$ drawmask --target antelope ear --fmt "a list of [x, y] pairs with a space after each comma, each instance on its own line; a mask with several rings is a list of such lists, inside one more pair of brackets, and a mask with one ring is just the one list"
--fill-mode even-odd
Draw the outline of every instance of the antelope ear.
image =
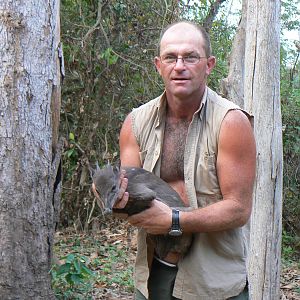
[[88, 167], [90, 174], [90, 175], [92, 179], [95, 173], [97, 171], [90, 166], [88, 166]]
[[93, 175], [94, 176], [96, 172], [100, 170], [100, 168], [97, 161], [95, 164], [95, 169], [91, 167], [89, 163], [88, 164], [88, 169], [90, 173], [91, 178], [93, 179]]
[[101, 169], [100, 168], [97, 160], [96, 165], [96, 169], [93, 171], [97, 171]]
[[111, 174], [112, 172], [114, 175], [114, 170], [112, 165], [108, 162], [106, 165], [105, 169]]
[[113, 169], [113, 173], [115, 174], [119, 174], [119, 167], [118, 166], [114, 166]]

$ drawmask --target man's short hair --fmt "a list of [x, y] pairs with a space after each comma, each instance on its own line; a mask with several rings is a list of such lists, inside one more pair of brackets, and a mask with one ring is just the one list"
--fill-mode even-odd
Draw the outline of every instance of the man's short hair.
[[161, 41], [166, 31], [172, 27], [178, 24], [187, 24], [193, 26], [196, 30], [200, 32], [204, 40], [204, 48], [206, 56], [209, 57], [212, 55], [211, 44], [209, 35], [205, 29], [201, 26], [198, 24], [188, 21], [178, 21], [171, 24], [170, 24], [162, 30], [159, 41], [158, 48], [158, 55], [160, 55], [160, 47]]

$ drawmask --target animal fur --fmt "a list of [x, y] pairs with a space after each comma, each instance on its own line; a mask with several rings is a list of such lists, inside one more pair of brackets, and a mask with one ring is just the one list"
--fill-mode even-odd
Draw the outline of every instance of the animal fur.
[[[100, 198], [98, 204], [107, 213], [117, 212], [120, 213], [127, 213], [129, 216], [140, 212], [150, 207], [151, 201], [155, 199], [164, 203], [170, 207], [182, 210], [189, 210], [185, 206], [177, 192], [163, 180], [152, 173], [141, 168], [125, 167], [126, 175], [128, 182], [127, 190], [129, 194], [129, 199], [127, 204], [124, 209], [117, 209], [113, 208], [118, 198], [119, 190], [119, 186], [120, 172], [118, 168], [109, 165], [101, 169], [98, 166], [93, 172], [92, 178]], [[162, 259], [170, 252], [177, 252], [183, 255], [187, 252], [192, 242], [192, 234], [183, 233], [181, 236], [177, 237], [166, 235], [149, 235], [150, 240], [152, 241], [157, 255]]]

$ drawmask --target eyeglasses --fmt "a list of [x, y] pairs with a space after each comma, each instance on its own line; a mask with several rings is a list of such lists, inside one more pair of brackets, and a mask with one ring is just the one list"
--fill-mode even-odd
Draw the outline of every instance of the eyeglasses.
[[195, 55], [190, 55], [179, 57], [171, 55], [168, 55], [160, 57], [160, 59], [163, 64], [169, 64], [167, 65], [176, 64], [179, 58], [180, 59], [181, 59], [184, 64], [187, 65], [194, 65], [198, 63], [202, 58], [208, 58], [206, 57], [202, 57]]

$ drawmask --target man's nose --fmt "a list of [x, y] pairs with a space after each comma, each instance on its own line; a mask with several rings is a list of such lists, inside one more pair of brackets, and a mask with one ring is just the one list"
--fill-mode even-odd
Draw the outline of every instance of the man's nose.
[[177, 70], [185, 69], [185, 65], [184, 60], [182, 57], [177, 57], [177, 59], [174, 66], [174, 69]]

